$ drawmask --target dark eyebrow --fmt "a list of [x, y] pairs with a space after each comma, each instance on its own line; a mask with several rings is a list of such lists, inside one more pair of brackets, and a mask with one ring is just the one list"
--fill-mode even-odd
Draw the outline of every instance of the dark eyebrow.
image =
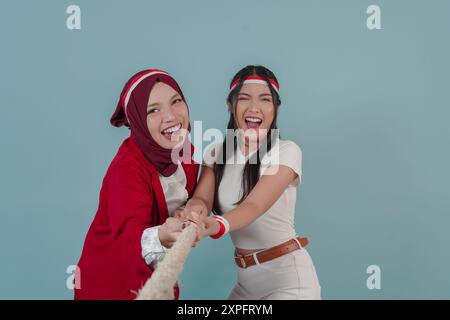
[[[272, 97], [273, 96], [269, 93], [263, 93], [259, 95], [259, 97], [263, 97], [268, 96]], [[239, 95], [244, 95], [250, 97], [251, 95], [247, 93], [241, 92], [243, 93], [239, 93]]]
[[155, 102], [157, 103], [153, 103], [147, 106], [148, 108], [151, 107], [155, 107], [161, 104], [159, 103]]

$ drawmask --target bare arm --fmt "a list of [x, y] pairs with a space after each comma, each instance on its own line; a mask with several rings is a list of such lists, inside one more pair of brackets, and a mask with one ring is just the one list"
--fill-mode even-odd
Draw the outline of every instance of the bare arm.
[[[292, 182], [299, 177], [291, 168], [281, 165], [276, 167], [272, 167], [271, 170], [277, 170], [275, 175], [263, 175], [245, 200], [238, 206], [234, 209], [224, 214], [223, 217], [230, 223], [230, 231], [234, 231], [247, 226], [267, 211], [279, 198], [291, 182]], [[207, 234], [210, 235], [216, 234], [219, 230], [219, 224], [212, 218], [208, 218], [207, 227]]]
[[[215, 177], [213, 169], [203, 164], [201, 175], [193, 196], [187, 203], [186, 206], [187, 211], [191, 211], [190, 210], [198, 212], [201, 210], [201, 215], [206, 217], [212, 210], [214, 198], [215, 184]], [[196, 211], [196, 208], [201, 209]]]

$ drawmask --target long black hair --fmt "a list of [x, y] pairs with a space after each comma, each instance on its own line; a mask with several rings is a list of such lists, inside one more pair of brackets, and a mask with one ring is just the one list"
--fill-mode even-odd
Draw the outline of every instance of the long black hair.
[[[232, 83], [239, 79], [237, 84], [229, 94], [227, 99], [227, 103], [230, 107], [230, 118], [227, 127], [228, 131], [238, 129], [235, 117], [235, 113], [238, 100], [238, 96], [246, 77], [251, 76], [260, 76], [266, 81], [271, 93], [273, 102], [275, 109], [275, 116], [266, 137], [267, 150], [262, 150], [258, 149], [247, 161], [244, 167], [242, 183], [243, 193], [241, 198], [235, 205], [242, 203], [257, 183], [259, 179], [261, 160], [264, 155], [272, 149], [273, 129], [278, 129], [276, 124], [278, 109], [281, 104], [281, 100], [279, 94], [272, 86], [269, 80], [274, 80], [279, 83], [273, 72], [263, 66], [249, 65], [238, 71], [231, 81]], [[215, 183], [215, 189], [213, 206], [212, 210], [216, 214], [222, 215], [223, 213], [219, 204], [218, 191], [224, 173], [226, 161], [226, 151], [227, 138], [225, 138], [222, 147], [222, 161], [217, 161], [214, 163]], [[233, 147], [235, 151], [237, 147], [237, 140], [235, 136], [233, 138]]]

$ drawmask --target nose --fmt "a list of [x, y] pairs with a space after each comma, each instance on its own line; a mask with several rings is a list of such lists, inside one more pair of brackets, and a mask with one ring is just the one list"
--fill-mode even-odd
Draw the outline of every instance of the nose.
[[175, 116], [173, 112], [171, 107], [166, 107], [168, 108], [162, 108], [161, 112], [162, 114], [162, 121], [165, 122], [170, 122], [175, 120]]
[[249, 106], [248, 110], [250, 111], [259, 113], [260, 111], [259, 103], [258, 102], [252, 101], [249, 105]]

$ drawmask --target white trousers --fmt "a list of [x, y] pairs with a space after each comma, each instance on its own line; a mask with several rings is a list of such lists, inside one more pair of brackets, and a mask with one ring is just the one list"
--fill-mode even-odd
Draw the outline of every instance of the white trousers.
[[273, 260], [252, 266], [245, 269], [238, 267], [238, 283], [229, 295], [228, 299], [235, 300], [321, 300], [321, 289], [313, 262], [305, 247], [280, 257]]

